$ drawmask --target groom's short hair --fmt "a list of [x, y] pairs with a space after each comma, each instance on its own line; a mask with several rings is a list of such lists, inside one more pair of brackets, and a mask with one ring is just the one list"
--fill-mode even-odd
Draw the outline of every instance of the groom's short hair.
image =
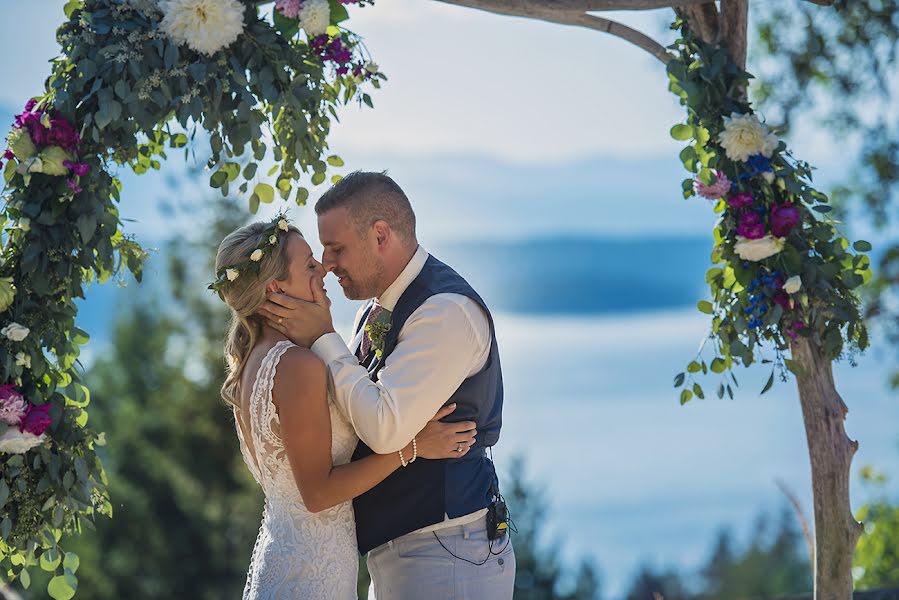
[[406, 195], [397, 183], [384, 172], [354, 171], [340, 180], [321, 196], [315, 206], [316, 215], [321, 215], [338, 208], [346, 208], [360, 236], [364, 236], [373, 223], [379, 220], [385, 221], [409, 245], [417, 245], [415, 229], [416, 219], [410, 203]]

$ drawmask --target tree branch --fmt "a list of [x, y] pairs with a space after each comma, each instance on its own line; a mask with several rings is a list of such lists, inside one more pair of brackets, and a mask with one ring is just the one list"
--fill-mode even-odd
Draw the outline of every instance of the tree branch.
[[[646, 51], [665, 64], [671, 60], [671, 56], [662, 45], [642, 32], [612, 20], [588, 14], [580, 10], [566, 10], [548, 7], [560, 4], [576, 4], [575, 0], [558, 0], [554, 2], [542, 2], [530, 0], [436, 0], [445, 3], [483, 10], [496, 14], [507, 16], [516, 16], [559, 24], [584, 27], [610, 34], [625, 40]], [[581, 4], [593, 5], [602, 3], [594, 0], [593, 2], [581, 2]], [[622, 5], [625, 0], [614, 0]], [[705, 2], [709, 0], [699, 0]]]
[[[575, 11], [580, 12], [603, 11], [632, 10], [649, 10], [706, 3], [710, 0], [436, 0], [441, 2], [503, 14], [515, 14], [519, 16], [526, 16], [529, 11], [541, 12], [546, 11]], [[835, 0], [804, 0], [818, 5], [827, 6], [832, 6]]]

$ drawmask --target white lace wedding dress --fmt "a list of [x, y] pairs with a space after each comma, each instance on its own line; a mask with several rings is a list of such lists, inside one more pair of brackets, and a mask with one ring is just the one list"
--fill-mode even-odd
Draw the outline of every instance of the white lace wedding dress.
[[[244, 600], [283, 599], [300, 600], [355, 600], [358, 559], [352, 503], [348, 502], [317, 513], [307, 511], [296, 485], [280, 434], [279, 417], [272, 402], [272, 391], [275, 373], [280, 358], [293, 344], [287, 341], [281, 341], [271, 348], [263, 360], [254, 382], [249, 408], [250, 440], [246, 439], [239, 422], [237, 428], [242, 455], [250, 471], [265, 493], [265, 504], [262, 523], [253, 551], [247, 580], [243, 595]], [[332, 433], [332, 457], [335, 465], [348, 463], [358, 440], [352, 428], [335, 406], [329, 394], [329, 404]]]

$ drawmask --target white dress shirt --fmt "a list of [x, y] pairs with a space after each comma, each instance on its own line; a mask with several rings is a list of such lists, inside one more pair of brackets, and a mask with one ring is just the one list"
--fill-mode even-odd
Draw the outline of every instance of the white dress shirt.
[[[479, 372], [486, 364], [492, 344], [487, 315], [476, 302], [464, 295], [447, 293], [432, 296], [410, 315], [399, 332], [395, 348], [386, 358], [375, 382], [340, 336], [334, 332], [321, 336], [311, 348], [328, 366], [334, 381], [336, 403], [362, 440], [376, 453], [387, 454], [401, 450], [418, 433], [466, 379]], [[404, 270], [376, 301], [386, 310], [393, 312], [401, 295], [422, 270], [429, 255], [420, 245]], [[472, 521], [485, 514], [484, 510], [425, 528], [421, 532]], [[365, 309], [363, 304], [355, 318], [353, 348], [359, 347], [364, 331], [356, 332]]]

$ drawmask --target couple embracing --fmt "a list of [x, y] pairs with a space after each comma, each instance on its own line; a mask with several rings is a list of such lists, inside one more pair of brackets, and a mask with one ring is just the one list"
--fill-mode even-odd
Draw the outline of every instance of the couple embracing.
[[[243, 458], [265, 494], [265, 508], [244, 592], [244, 599], [355, 600], [359, 553], [366, 554], [377, 600], [449, 599], [504, 600], [512, 597], [516, 565], [496, 476], [488, 451], [499, 439], [503, 390], [493, 319], [482, 299], [459, 274], [426, 252], [417, 242], [414, 211], [402, 189], [384, 173], [354, 172], [324, 193], [315, 206], [323, 255], [318, 261], [300, 232], [283, 218], [241, 227], [222, 241], [216, 259], [217, 279], [212, 285], [231, 309], [232, 319], [225, 349], [228, 372], [221, 394], [233, 409]], [[335, 332], [323, 280], [328, 271], [337, 276], [346, 298], [363, 301], [348, 344]]]

